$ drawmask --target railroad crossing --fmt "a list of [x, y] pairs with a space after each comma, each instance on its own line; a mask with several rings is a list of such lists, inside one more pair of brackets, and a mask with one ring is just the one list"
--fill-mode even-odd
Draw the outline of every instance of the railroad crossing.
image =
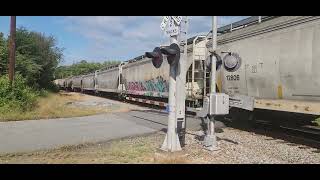
[[[67, 143], [75, 144], [96, 141], [102, 141], [162, 131], [166, 132], [161, 150], [171, 152], [181, 151], [185, 146], [187, 123], [200, 127], [200, 119], [206, 123], [205, 136], [201, 146], [210, 151], [219, 151], [215, 129], [216, 118], [220, 115], [229, 115], [229, 107], [235, 107], [250, 113], [247, 119], [250, 123], [263, 124], [266, 128], [268, 123], [272, 126], [276, 124], [277, 128], [305, 136], [310, 136], [310, 140], [319, 139], [319, 128], [314, 126], [314, 122], [304, 119], [304, 124], [299, 121], [282, 122], [281, 118], [276, 121], [266, 121], [253, 118], [258, 116], [251, 111], [262, 108], [264, 112], [279, 111], [295, 112], [313, 115], [319, 115], [319, 111], [315, 108], [319, 83], [310, 83], [303, 86], [295, 87], [294, 81], [282, 78], [294, 78], [298, 73], [299, 77], [316, 81], [310, 76], [319, 77], [312, 69], [320, 63], [314, 63], [313, 57], [318, 57], [318, 51], [313, 52], [296, 45], [289, 52], [279, 50], [287, 49], [292, 45], [305, 43], [312, 46], [300, 36], [308, 33], [311, 40], [319, 40], [314, 35], [317, 30], [319, 17], [299, 17], [289, 18], [263, 17], [259, 16], [255, 21], [249, 20], [237, 23], [236, 29], [231, 23], [230, 28], [221, 27], [219, 33], [223, 34], [218, 39], [217, 16], [212, 16], [212, 31], [206, 36], [198, 36], [193, 39], [193, 44], [188, 43], [188, 31], [189, 21], [187, 16], [164, 16], [160, 28], [169, 39], [169, 44], [154, 48], [153, 52], [147, 52], [138, 59], [129, 60], [114, 66], [92, 72], [88, 74], [62, 79], [60, 89], [98, 94], [118, 95], [118, 100], [136, 100], [145, 104], [162, 105], [167, 104], [166, 110], [168, 114], [161, 112], [155, 113], [148, 109], [142, 111], [132, 110], [123, 114], [112, 113], [79, 118], [56, 120], [51, 119], [40, 123], [34, 121], [2, 123], [2, 136], [0, 149], [4, 152], [16, 152], [13, 150], [30, 150], [40, 148], [48, 148]], [[199, 49], [195, 49], [197, 43], [202, 45], [204, 51], [202, 59], [197, 59], [202, 69], [203, 77], [198, 83], [204, 86], [197, 89], [199, 94], [193, 92], [195, 76], [195, 55]], [[305, 66], [305, 72], [292, 63], [282, 59], [284, 57], [291, 57], [296, 47], [300, 52], [296, 59], [307, 57], [312, 53], [312, 62]], [[262, 48], [254, 56], [240, 43], [233, 43], [248, 38], [246, 45], [254, 47], [258, 44], [262, 47], [270, 46], [270, 52]], [[10, 46], [10, 62], [9, 77], [11, 84], [14, 72], [14, 53], [15, 45], [11, 39]], [[187, 73], [190, 66], [187, 53], [192, 45], [192, 81], [187, 81]], [[186, 116], [186, 105], [187, 97], [193, 97], [187, 109], [197, 115], [192, 118]], [[156, 72], [151, 71], [152, 76], [146, 78], [143, 69], [152, 67]], [[268, 76], [275, 76], [278, 72], [280, 77], [276, 83], [272, 83]], [[272, 62], [268, 59], [272, 49], [275, 56], [281, 57]], [[280, 102], [290, 102], [294, 104], [287, 103], [285, 111], [278, 107], [283, 106]], [[256, 21], [260, 24], [248, 28], [244, 28]], [[291, 35], [299, 36], [295, 42], [291, 42]], [[106, 83], [97, 79], [107, 77], [110, 81]], [[186, 86], [191, 85], [191, 93], [187, 94]], [[12, 32], [15, 31], [15, 21], [13, 17]], [[62, 133], [53, 138], [54, 134], [62, 130]], [[275, 31], [272, 37], [267, 33]], [[28, 135], [21, 138], [21, 132]], [[261, 23], [265, 19], [269, 20], [265, 24]], [[238, 27], [240, 31], [232, 34]], [[5, 142], [8, 137], [13, 141]], [[258, 35], [262, 38], [250, 38]], [[216, 48], [219, 40], [220, 48]], [[267, 103], [272, 99], [275, 103]], [[271, 90], [264, 88], [272, 86]], [[225, 121], [229, 116], [223, 116]], [[269, 23], [277, 24], [272, 27]], [[309, 107], [310, 100], [313, 105]], [[257, 57], [262, 59], [257, 62]], [[286, 77], [282, 76], [285, 71]], [[11, 37], [15, 36], [14, 32]], [[290, 70], [295, 69], [299, 71]]]
[[[185, 90], [187, 66], [186, 67], [187, 57], [187, 42], [188, 20], [187, 16], [164, 16], [160, 26], [170, 38], [170, 46], [160, 47], [156, 47], [153, 52], [146, 52], [147, 58], [152, 58], [152, 62], [157, 69], [161, 66], [163, 59], [163, 54], [170, 66], [169, 92], [168, 109], [169, 114], [168, 119], [168, 129], [166, 137], [161, 148], [166, 151], [174, 152], [175, 151], [180, 151], [184, 144], [186, 119], [185, 114], [186, 109], [185, 107], [186, 95]], [[229, 111], [229, 96], [222, 93], [216, 93], [216, 60], [215, 53], [217, 41], [217, 17], [213, 15], [212, 22], [212, 49], [208, 52], [211, 64], [210, 93], [205, 98], [204, 104], [202, 109], [196, 112], [200, 118], [206, 118], [208, 126], [204, 143], [204, 145], [207, 149], [212, 151], [217, 149], [216, 137], [214, 131], [214, 115], [226, 115]]]

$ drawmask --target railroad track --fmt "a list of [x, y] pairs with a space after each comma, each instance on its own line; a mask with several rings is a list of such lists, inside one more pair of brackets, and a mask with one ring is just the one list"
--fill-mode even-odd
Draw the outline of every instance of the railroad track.
[[315, 118], [314, 116], [299, 114], [290, 113], [277, 111], [255, 110], [252, 112], [236, 109], [230, 109], [230, 115], [220, 119], [230, 126], [235, 128], [260, 134], [300, 144], [304, 144], [310, 146], [320, 148], [320, 127], [312, 126], [311, 121]]
[[[255, 119], [253, 122], [253, 126], [246, 126], [245, 123], [247, 122], [240, 122], [241, 126], [234, 126], [232, 120], [226, 117], [217, 120], [223, 121], [231, 127], [244, 130], [251, 131], [257, 133], [264, 134], [268, 136], [272, 136], [276, 138], [283, 139], [289, 141], [293, 141], [296, 143], [303, 144], [314, 147], [320, 148], [320, 128], [311, 126], [292, 127], [281, 125], [277, 125], [273, 124], [272, 120], [261, 120]], [[114, 100], [125, 103], [137, 105], [157, 110], [165, 109], [161, 106], [159, 106], [152, 104], [147, 104], [142, 102], [136, 101], [130, 101], [126, 100], [124, 101], [118, 98], [114, 97], [106, 96], [95, 94], [89, 94], [93, 95]], [[190, 117], [195, 117], [190, 113], [185, 113]]]
[[298, 128], [294, 128], [290, 127], [280, 126], [281, 129], [288, 134], [290, 134], [294, 135], [298, 137], [302, 137], [308, 139], [308, 140], [312, 140], [320, 143], [320, 129], [304, 127]]
[[270, 121], [264, 121], [258, 120], [254, 122], [254, 126], [253, 126], [258, 132], [260, 129], [260, 133], [266, 134], [266, 135], [285, 140], [289, 142], [293, 142], [299, 144], [301, 144], [314, 147], [320, 149], [320, 129], [319, 127], [309, 126], [301, 126], [297, 127], [281, 125], [275, 125]]
[[[268, 134], [272, 136], [272, 134], [278, 136], [276, 137], [284, 139], [286, 140], [293, 141], [296, 143], [303, 144], [314, 147], [319, 148], [320, 148], [320, 128], [318, 127], [310, 126], [292, 127], [281, 125], [274, 125], [271, 120], [255, 120], [254, 123], [261, 126], [261, 124], [266, 131], [266, 129], [268, 130]], [[139, 105], [150, 108], [160, 110], [158, 109], [163, 109], [163, 107], [155, 105], [145, 104], [141, 102], [129, 101], [124, 101], [127, 103]], [[187, 112], [188, 117], [195, 117], [193, 113]], [[255, 126], [253, 126], [257, 128], [259, 127]]]

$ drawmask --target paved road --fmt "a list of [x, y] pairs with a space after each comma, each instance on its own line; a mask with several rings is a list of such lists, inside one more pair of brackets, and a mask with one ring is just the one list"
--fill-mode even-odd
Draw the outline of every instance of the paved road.
[[[42, 149], [48, 149], [66, 145], [79, 144], [89, 142], [94, 142], [105, 141], [124, 137], [133, 136], [160, 131], [160, 130], [165, 131], [167, 126], [167, 114], [151, 111], [133, 111], [126, 113], [112, 113], [85, 117], [69, 118], [65, 118], [45, 120], [15, 121], [17, 122], [0, 122], [0, 153], [24, 152]], [[199, 129], [200, 120], [190, 119], [189, 117], [187, 125], [189, 129]]]
[[[132, 107], [130, 112], [112, 113], [83, 117], [42, 120], [14, 121], [16, 122], [0, 122], [0, 153], [24, 152], [44, 149], [48, 149], [66, 145], [71, 145], [92, 142], [106, 141], [108, 140], [131, 136], [141, 135], [158, 131], [166, 131], [167, 126], [168, 114], [161, 111], [152, 110], [145, 108], [137, 107]], [[200, 129], [200, 119], [188, 118], [187, 121], [187, 129], [196, 130]], [[92, 97], [88, 102], [102, 102], [116, 104], [122, 103], [119, 102], [103, 98]], [[96, 103], [90, 103], [94, 105]]]
[[[168, 114], [163, 111], [153, 110], [133, 110], [127, 113], [117, 113], [116, 115], [122, 118], [124, 118], [143, 126], [148, 127], [159, 130], [167, 130]], [[197, 118], [187, 117], [187, 121], [186, 126], [187, 124], [187, 129], [192, 130], [198, 130], [202, 127], [200, 127], [201, 120]]]
[[68, 118], [49, 120], [33, 120], [29, 121], [7, 122], [0, 123], [0, 153], [23, 152], [56, 147], [64, 145], [79, 144], [89, 142], [95, 142], [108, 140], [148, 133], [155, 132], [156, 130], [145, 126], [139, 125], [133, 122], [124, 119], [112, 114], [107, 114], [105, 115], [99, 115], [86, 117]]

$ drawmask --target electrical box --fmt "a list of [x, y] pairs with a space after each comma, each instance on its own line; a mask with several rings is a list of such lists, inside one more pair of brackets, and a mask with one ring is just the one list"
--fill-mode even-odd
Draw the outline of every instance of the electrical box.
[[210, 103], [209, 110], [209, 115], [224, 115], [229, 114], [229, 96], [227, 94], [221, 93], [211, 93], [213, 94], [209, 94]]

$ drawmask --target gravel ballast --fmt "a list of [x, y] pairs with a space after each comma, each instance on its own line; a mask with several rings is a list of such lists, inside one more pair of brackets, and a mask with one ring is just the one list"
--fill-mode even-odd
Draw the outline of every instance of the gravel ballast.
[[320, 153], [319, 149], [314, 148], [303, 145], [291, 143], [286, 141], [250, 132], [229, 128], [224, 128], [222, 133], [217, 133], [217, 135], [219, 150], [211, 152], [204, 149], [200, 142], [197, 140], [197, 132], [189, 132], [186, 137], [186, 142], [187, 144], [184, 149], [187, 154], [189, 159], [196, 162], [206, 163], [239, 164], [288, 164], [295, 163], [299, 164], [306, 163], [313, 163], [320, 164]]
[[46, 151], [40, 151], [29, 153], [10, 154], [0, 155], [0, 163], [92, 163], [126, 163], [133, 164], [135, 163], [160, 164], [176, 163], [181, 164], [185, 163], [198, 164], [320, 164], [320, 153], [319, 149], [314, 148], [303, 145], [293, 143], [263, 135], [231, 128], [227, 127], [221, 132], [216, 134], [217, 136], [219, 150], [215, 151], [209, 151], [203, 148], [201, 141], [199, 141], [199, 132], [193, 131], [187, 131], [186, 140], [186, 145], [182, 151], [174, 153], [165, 152], [159, 149], [163, 142], [165, 135], [163, 132], [158, 132], [144, 136], [127, 138], [105, 143], [74, 146]]

